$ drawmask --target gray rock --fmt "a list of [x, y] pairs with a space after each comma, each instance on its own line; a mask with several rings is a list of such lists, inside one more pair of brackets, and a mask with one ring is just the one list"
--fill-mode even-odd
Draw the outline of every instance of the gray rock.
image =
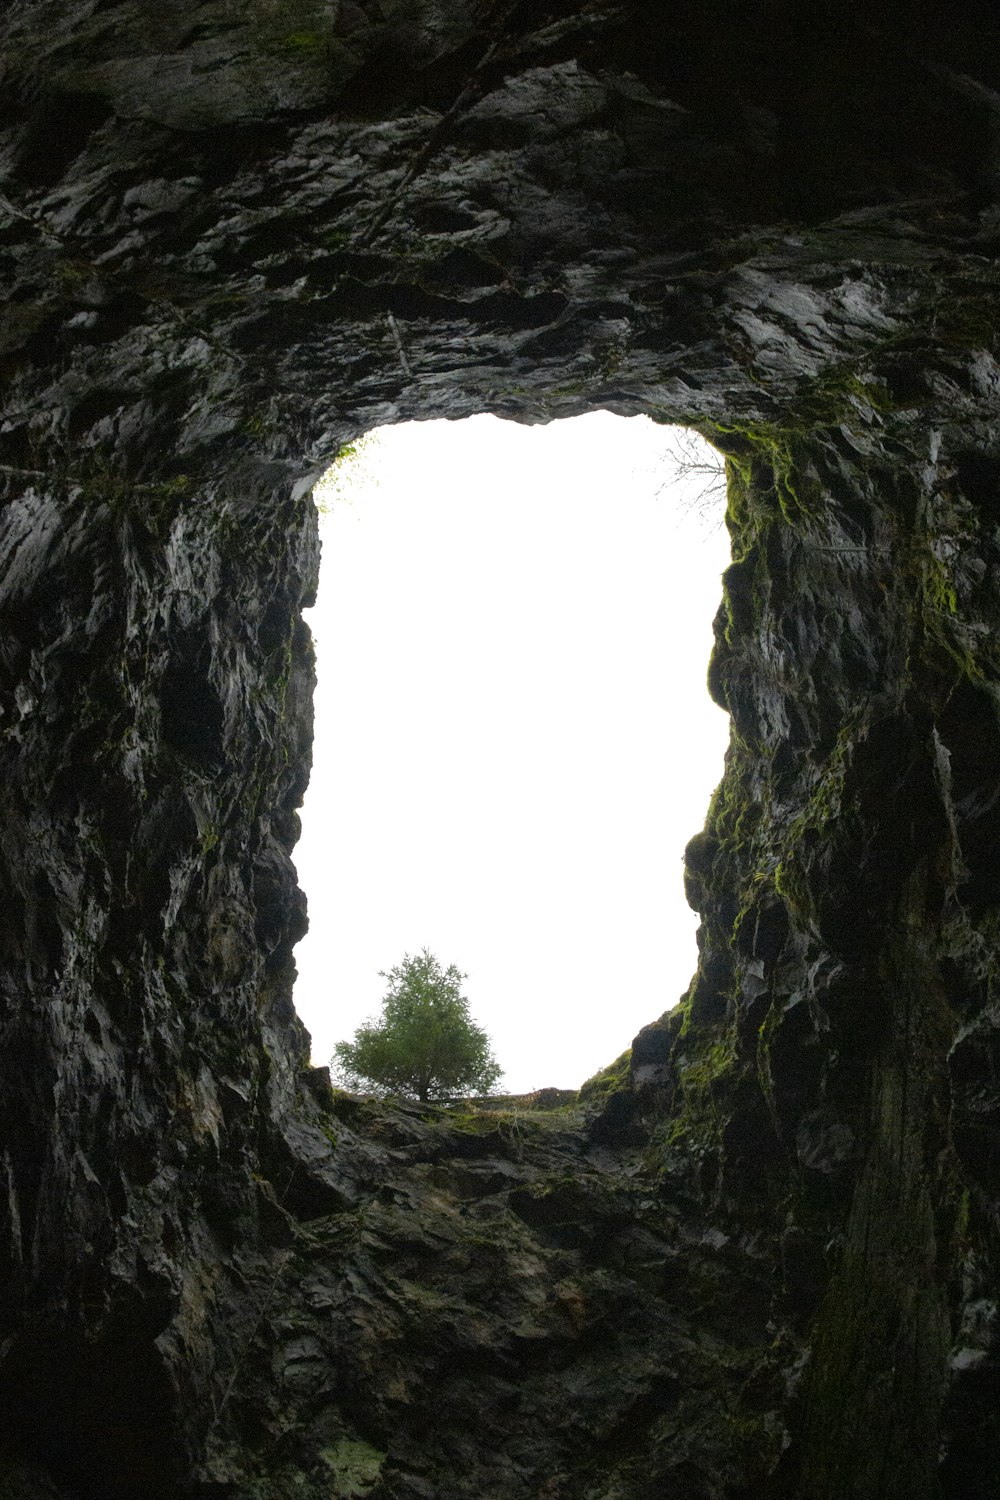
[[[889, 5], [864, 18], [777, 1], [756, 13], [635, 3], [484, 9], [458, 1], [121, 4], [13, 0], [0, 19], [0, 435], [0, 911], [0, 1483], [11, 1494], [154, 1500], [372, 1495], [377, 1500], [645, 1499], [960, 1500], [996, 1492], [996, 1356], [982, 1310], [997, 1303], [996, 979], [1000, 781], [1000, 456], [993, 18]], [[377, 423], [487, 411], [531, 423], [601, 408], [696, 425], [728, 456], [733, 563], [726, 574], [708, 686], [733, 719], [726, 777], [688, 854], [688, 891], [702, 918], [699, 969], [681, 1009], [649, 1025], [574, 1118], [502, 1107], [486, 1120], [343, 1099], [308, 1067], [308, 1040], [292, 1009], [293, 949], [307, 922], [290, 857], [309, 768], [312, 648], [300, 614], [314, 595], [319, 547], [308, 487], [345, 442]]]

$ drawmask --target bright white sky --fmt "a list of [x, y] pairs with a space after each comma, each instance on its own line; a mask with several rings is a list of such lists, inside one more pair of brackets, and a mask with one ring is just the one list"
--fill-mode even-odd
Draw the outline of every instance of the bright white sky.
[[328, 1062], [334, 1045], [379, 1011], [386, 984], [378, 975], [424, 947], [464, 972], [472, 1015], [489, 1032], [511, 1093], [549, 1086], [574, 1088], [628, 1046], [637, 1030], [677, 1003], [695, 970], [695, 920], [682, 895], [682, 848], [700, 826], [721, 771], [729, 720], [707, 697], [705, 676], [722, 570], [730, 560], [719, 500], [710, 521], [690, 508], [705, 479], [675, 479], [665, 456], [671, 432], [649, 420], [599, 413], [531, 428], [485, 416], [381, 428], [341, 482], [322, 521], [323, 559], [319, 604], [308, 616], [319, 657], [314, 764], [295, 860], [309, 901], [310, 932], [297, 949], [296, 1006], [312, 1034], [314, 1063]]

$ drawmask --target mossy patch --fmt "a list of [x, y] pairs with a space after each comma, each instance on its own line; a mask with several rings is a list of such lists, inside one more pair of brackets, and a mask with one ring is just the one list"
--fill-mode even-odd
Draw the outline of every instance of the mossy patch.
[[363, 1440], [344, 1437], [335, 1445], [320, 1451], [319, 1457], [329, 1470], [332, 1479], [331, 1500], [351, 1500], [368, 1495], [379, 1480], [386, 1455]]
[[678, 1085], [671, 1112], [654, 1145], [654, 1154], [658, 1155], [665, 1149], [668, 1156], [679, 1151], [700, 1160], [715, 1156], [721, 1149], [723, 1131], [728, 1114], [727, 1103], [735, 1080], [738, 1057], [736, 1032], [730, 1023], [726, 1022], [713, 1028], [707, 1026], [691, 1028], [680, 1039], [675, 1052], [675, 1063]]
[[289, 33], [280, 39], [278, 45], [281, 51], [294, 55], [309, 55], [322, 51], [329, 40], [319, 32], [302, 30]]
[[600, 1102], [612, 1094], [628, 1087], [630, 1079], [631, 1048], [627, 1048], [619, 1057], [587, 1079], [581, 1087], [578, 1096], [580, 1102]]

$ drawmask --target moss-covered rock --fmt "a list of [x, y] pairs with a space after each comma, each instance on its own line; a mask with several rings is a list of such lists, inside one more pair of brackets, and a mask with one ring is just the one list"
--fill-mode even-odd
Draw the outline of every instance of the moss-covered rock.
[[580, 1103], [603, 1101], [611, 1094], [628, 1087], [630, 1082], [630, 1069], [632, 1049], [628, 1047], [620, 1056], [593, 1075], [581, 1085], [578, 1096]]

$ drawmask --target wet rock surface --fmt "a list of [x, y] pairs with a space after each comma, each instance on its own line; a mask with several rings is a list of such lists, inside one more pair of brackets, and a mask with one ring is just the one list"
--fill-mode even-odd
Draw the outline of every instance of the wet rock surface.
[[[0, 907], [0, 1489], [24, 1497], [514, 1497], [982, 1500], [997, 1493], [998, 913], [1000, 471], [996, 20], [989, 7], [872, 6], [862, 23], [835, 7], [756, 6], [385, 4], [122, 4], [13, 0], [0, 19], [0, 492]], [[308, 485], [344, 442], [377, 422], [488, 411], [530, 422], [602, 407], [697, 425], [727, 456], [733, 563], [725, 575], [709, 687], [733, 718], [726, 776], [687, 855], [688, 891], [703, 920], [692, 990], [594, 1084], [584, 1113], [479, 1118], [361, 1104], [331, 1095], [292, 1009], [293, 948], [306, 920], [290, 857], [309, 766], [311, 646], [301, 619], [319, 559]]]
[[[340, 1470], [352, 1469], [359, 1493], [411, 1496], [657, 1495], [668, 1487], [712, 1497], [768, 1472], [787, 1437], [780, 1416], [784, 1387], [801, 1352], [766, 1329], [771, 1267], [761, 1245], [731, 1239], [707, 1221], [693, 1200], [665, 1189], [659, 1170], [639, 1149], [594, 1144], [594, 1117], [580, 1110], [471, 1112], [363, 1103], [344, 1097], [332, 1104], [330, 1165], [352, 1206], [294, 1224], [260, 1280], [261, 1308], [246, 1345], [238, 1349], [222, 1419], [209, 1444], [208, 1475], [269, 1495], [352, 1493]], [[747, 1389], [734, 1406], [732, 1382]]]

